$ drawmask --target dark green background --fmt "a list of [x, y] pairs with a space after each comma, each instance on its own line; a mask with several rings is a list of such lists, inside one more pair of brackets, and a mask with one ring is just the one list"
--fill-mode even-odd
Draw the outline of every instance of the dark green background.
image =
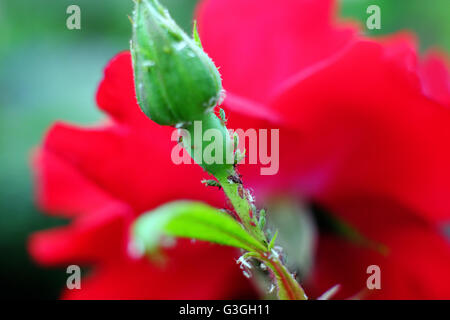
[[[0, 248], [1, 255], [0, 272], [0, 283], [2, 295], [11, 298], [56, 298], [65, 282], [66, 275], [63, 269], [48, 270], [37, 267], [30, 260], [25, 249], [27, 236], [33, 231], [64, 223], [58, 219], [46, 217], [34, 207], [31, 173], [29, 167], [31, 151], [39, 144], [46, 129], [57, 119], [83, 124], [94, 123], [103, 116], [95, 107], [94, 96], [104, 66], [108, 60], [118, 52], [127, 49], [130, 36], [130, 23], [127, 17], [131, 12], [133, 4], [131, 0], [0, 0]], [[366, 9], [369, 4], [377, 4], [381, 7], [382, 29], [368, 34], [384, 34], [403, 29], [413, 30], [419, 35], [422, 51], [431, 46], [438, 46], [450, 52], [450, 0], [342, 0], [342, 11], [343, 16], [357, 18], [365, 26]], [[160, 0], [167, 6], [176, 20], [186, 29], [190, 29], [192, 12], [197, 0]], [[67, 30], [66, 25], [66, 9], [72, 3], [81, 7], [81, 30]]]

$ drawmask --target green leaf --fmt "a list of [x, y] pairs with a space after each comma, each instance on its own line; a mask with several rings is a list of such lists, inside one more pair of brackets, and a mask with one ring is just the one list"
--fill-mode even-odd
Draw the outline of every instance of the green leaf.
[[266, 247], [246, 232], [242, 226], [230, 216], [210, 206], [199, 202], [181, 201], [177, 201], [162, 206], [139, 217], [135, 222], [133, 226], [133, 239], [137, 249], [147, 253], [151, 253], [157, 251], [162, 236], [167, 236], [196, 239], [244, 249], [251, 252], [266, 251]]

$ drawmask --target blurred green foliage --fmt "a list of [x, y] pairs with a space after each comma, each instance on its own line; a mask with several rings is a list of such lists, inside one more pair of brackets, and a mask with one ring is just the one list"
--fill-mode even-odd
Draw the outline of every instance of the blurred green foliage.
[[[38, 145], [49, 126], [57, 119], [82, 124], [94, 123], [103, 116], [95, 107], [94, 96], [105, 63], [119, 51], [128, 49], [131, 28], [127, 15], [131, 14], [133, 4], [131, 0], [0, 0], [0, 220], [0, 248], [2, 255], [0, 266], [0, 281], [3, 295], [10, 298], [56, 298], [65, 282], [66, 276], [64, 269], [45, 269], [37, 267], [30, 259], [26, 251], [26, 241], [30, 233], [63, 223], [58, 219], [46, 217], [34, 205], [32, 178], [30, 163], [32, 151]], [[382, 17], [382, 29], [368, 34], [383, 34], [402, 29], [411, 29], [419, 34], [422, 49], [437, 45], [450, 51], [450, 0], [410, 0], [406, 1], [390, 0], [343, 0], [341, 11], [344, 16], [356, 18], [364, 25], [367, 17], [366, 9], [369, 4], [380, 4]], [[192, 14], [196, 0], [161, 0], [169, 9], [175, 20], [186, 30], [190, 31]], [[81, 30], [67, 30], [66, 25], [66, 7], [75, 3], [81, 7]]]
[[[26, 251], [27, 238], [32, 232], [63, 223], [57, 219], [45, 216], [35, 208], [30, 163], [33, 148], [37, 147], [49, 126], [58, 119], [80, 124], [89, 124], [98, 121], [102, 116], [95, 106], [94, 96], [106, 62], [119, 51], [128, 49], [131, 30], [127, 15], [131, 14], [134, 3], [130, 0], [37, 0], [0, 0], [0, 108], [0, 247], [2, 254], [0, 266], [0, 281], [3, 295], [10, 298], [27, 297], [32, 298], [57, 298], [67, 276], [64, 269], [46, 270], [35, 265], [30, 259]], [[196, 0], [161, 0], [168, 6], [173, 16], [186, 30], [190, 29], [192, 13]], [[81, 30], [67, 30], [66, 25], [66, 9], [71, 3], [81, 7]]]
[[[363, 0], [341, 0], [341, 16], [355, 19], [360, 21], [366, 34], [374, 36], [388, 34], [401, 30], [410, 30], [417, 34], [420, 41], [420, 47], [423, 51], [430, 47], [439, 47], [447, 52], [450, 52], [450, 1], [446, 0]], [[381, 12], [381, 30], [367, 30], [365, 26], [366, 19], [370, 15], [365, 12], [369, 5], [379, 5]]]

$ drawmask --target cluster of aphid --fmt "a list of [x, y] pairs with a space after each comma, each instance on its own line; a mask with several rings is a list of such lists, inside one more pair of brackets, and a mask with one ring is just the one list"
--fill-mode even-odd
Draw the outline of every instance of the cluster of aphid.
[[[238, 194], [241, 199], [245, 199], [249, 204], [250, 208], [248, 213], [251, 220], [250, 223], [252, 226], [256, 227], [257, 224], [262, 231], [265, 226], [266, 220], [266, 212], [264, 208], [258, 211], [255, 205], [255, 200], [253, 196], [249, 190], [244, 188], [240, 173], [234, 175], [230, 175], [226, 178], [230, 183], [234, 183], [238, 185]], [[221, 184], [218, 181], [211, 179], [202, 180], [202, 183], [209, 187], [217, 187], [220, 191], [222, 188]]]
[[[242, 175], [238, 173], [237, 168], [238, 163], [245, 157], [245, 150], [242, 154], [238, 147], [239, 140], [236, 132], [233, 137], [235, 158], [232, 174], [228, 175], [227, 178], [228, 183], [237, 185], [238, 196], [249, 204], [249, 210], [248, 214], [250, 219], [250, 225], [264, 231], [268, 237], [271, 240], [268, 246], [268, 252], [264, 253], [265, 258], [269, 260], [277, 260], [283, 262], [285, 260], [282, 247], [274, 245], [278, 233], [273, 234], [271, 230], [268, 229], [264, 230], [266, 223], [266, 213], [265, 209], [258, 210], [256, 206], [254, 197], [249, 189], [244, 188], [242, 180]], [[259, 261], [254, 264], [251, 261], [252, 257], [248, 256], [247, 254], [243, 254], [236, 262], [240, 267], [244, 276], [248, 278], [252, 278], [252, 269], [256, 266], [264, 273], [268, 273], [268, 266], [263, 262]], [[201, 181], [208, 187], [216, 187], [222, 190], [222, 185], [216, 180], [209, 179]], [[219, 111], [220, 119], [223, 125], [226, 125], [227, 119], [224, 112], [222, 108]], [[241, 220], [238, 214], [227, 209], [222, 210], [226, 212], [238, 220]], [[275, 287], [273, 279], [270, 284], [269, 293], [273, 291]]]
[[[238, 134], [234, 131], [233, 138], [233, 143], [234, 161], [233, 166], [236, 170], [236, 167], [241, 161], [245, 156], [245, 149], [242, 153], [238, 147], [239, 145], [239, 138]], [[226, 117], [225, 112], [221, 107], [219, 110], [219, 118], [223, 126], [227, 127], [226, 126], [228, 120]], [[225, 95], [225, 91], [222, 91], [223, 96]], [[242, 181], [239, 182], [242, 184]]]
[[237, 265], [238, 263], [243, 274], [246, 278], [251, 278], [252, 274], [251, 269], [252, 269], [252, 265], [248, 259], [246, 257], [244, 253], [238, 260], [236, 260]]
[[268, 269], [267, 265], [263, 262], [258, 261], [253, 263], [249, 260], [252, 259], [246, 256], [248, 255], [244, 254], [236, 260], [236, 262], [239, 266], [242, 271], [243, 275], [247, 278], [251, 278], [252, 276], [252, 270], [255, 264], [264, 274], [267, 274], [271, 275], [270, 279], [269, 286], [267, 290], [269, 294], [273, 292], [276, 287], [275, 282], [271, 273], [268, 273]]

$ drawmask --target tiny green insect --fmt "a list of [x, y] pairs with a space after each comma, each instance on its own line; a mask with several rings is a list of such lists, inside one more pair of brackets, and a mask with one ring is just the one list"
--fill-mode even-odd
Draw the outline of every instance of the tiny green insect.
[[237, 133], [235, 131], [233, 135], [234, 150], [237, 150], [238, 149], [239, 141], [239, 137]]
[[261, 209], [259, 213], [259, 219], [258, 224], [260, 229], [263, 229], [265, 225], [266, 221], [266, 213], [265, 209]]
[[213, 180], [209, 179], [211, 180], [204, 179], [206, 180], [202, 180], [201, 182], [207, 186], [214, 187], [218, 187], [220, 190], [222, 187], [217, 181]]
[[227, 121], [226, 114], [225, 116], [225, 112], [221, 107], [219, 111], [219, 112], [222, 124], [225, 125], [226, 125]]

